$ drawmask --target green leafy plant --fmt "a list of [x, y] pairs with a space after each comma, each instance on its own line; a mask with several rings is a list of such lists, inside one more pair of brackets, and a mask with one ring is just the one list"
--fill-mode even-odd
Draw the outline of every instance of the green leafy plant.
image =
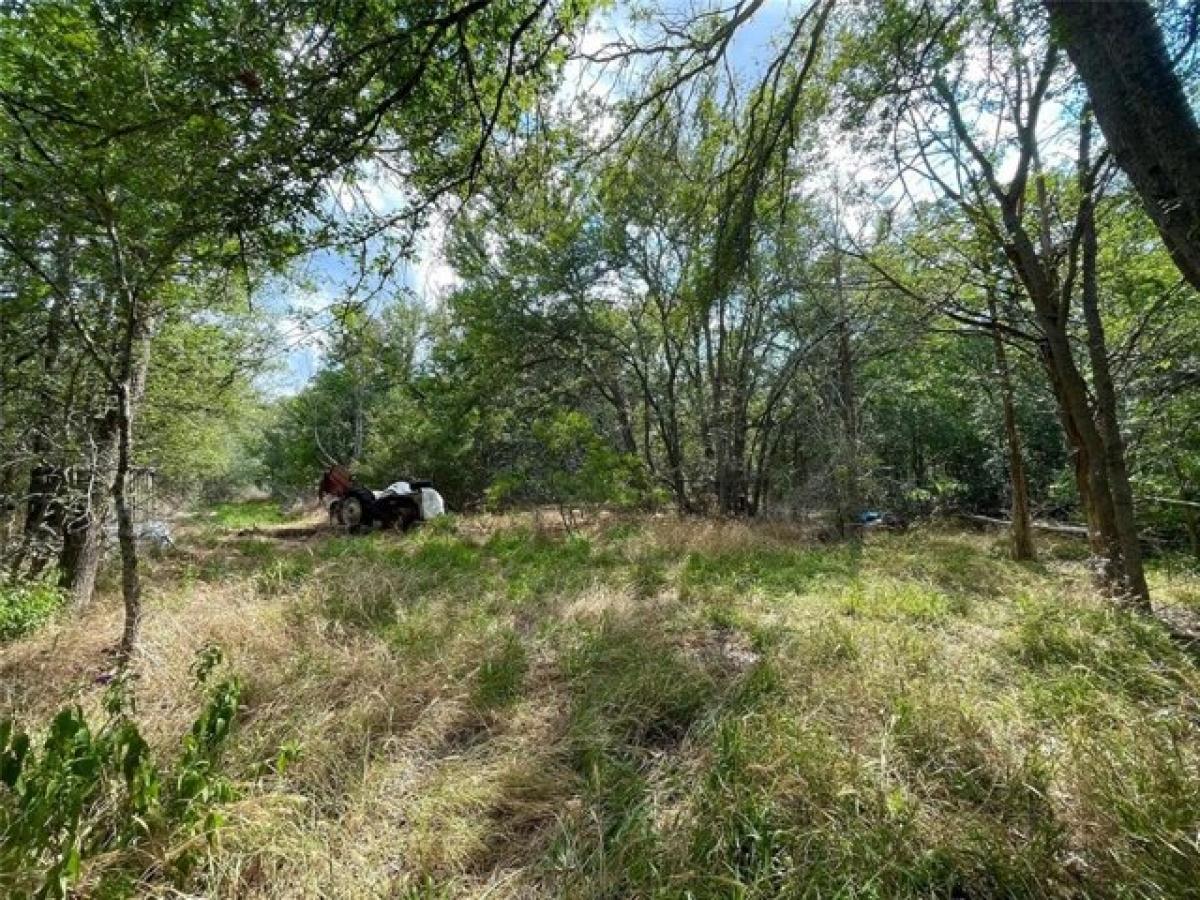
[[54, 717], [40, 746], [11, 719], [0, 723], [0, 850], [0, 892], [12, 897], [59, 898], [75, 892], [84, 878], [95, 879], [94, 887], [115, 890], [132, 885], [131, 878], [152, 867], [165, 871], [179, 882], [186, 880], [206, 846], [213, 845], [224, 821], [219, 808], [236, 797], [236, 789], [220, 769], [220, 752], [232, 729], [243, 685], [237, 677], [212, 678], [223, 658], [218, 647], [203, 649], [193, 669], [197, 687], [205, 692], [205, 704], [183, 743], [182, 755], [172, 764], [156, 763], [134, 720], [132, 697], [124, 679], [115, 680], [105, 695], [103, 724], [93, 729], [78, 704], [63, 709]]
[[533, 423], [531, 432], [542, 450], [539, 457], [525, 462], [518, 470], [498, 477], [487, 491], [487, 505], [498, 509], [511, 501], [520, 499], [551, 502], [557, 506], [566, 527], [571, 531], [580, 523], [579, 518], [590, 508], [606, 505], [622, 508], [653, 507], [664, 499], [655, 490], [642, 463], [637, 457], [614, 449], [603, 439], [587, 416], [578, 411], [559, 410]]
[[33, 631], [50, 620], [62, 606], [65, 598], [61, 589], [47, 581], [36, 581], [14, 584], [0, 583], [0, 641], [12, 640]]

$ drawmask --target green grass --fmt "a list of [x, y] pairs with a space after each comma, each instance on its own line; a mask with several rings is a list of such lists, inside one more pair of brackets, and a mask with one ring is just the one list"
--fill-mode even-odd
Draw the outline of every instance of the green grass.
[[519, 636], [509, 630], [489, 637], [489, 649], [478, 670], [474, 695], [476, 704], [482, 708], [502, 707], [510, 704], [519, 696], [529, 665], [527, 651]]
[[205, 518], [208, 522], [223, 529], [243, 529], [267, 525], [281, 524], [288, 521], [276, 501], [268, 499], [261, 500], [230, 501], [217, 504], [207, 511]]
[[847, 577], [855, 570], [855, 552], [852, 548], [752, 549], [739, 549], [722, 552], [691, 553], [687, 558], [680, 581], [680, 587], [689, 597], [720, 592], [739, 595], [755, 592], [770, 596], [781, 596], [803, 592], [813, 584], [827, 579]]
[[[508, 521], [459, 519], [403, 536], [381, 534], [292, 543], [256, 537], [214, 544], [210, 580], [158, 571], [154, 591], [168, 601], [147, 620], [148, 632], [245, 643], [230, 653], [246, 683], [247, 709], [229, 756], [256, 809], [238, 812], [191, 889], [215, 895], [324, 896], [663, 898], [1189, 897], [1200, 893], [1200, 675], [1194, 658], [1156, 622], [1113, 609], [1090, 590], [1085, 564], [1049, 545], [1034, 565], [1009, 562], [1000, 539], [942, 531], [871, 535], [859, 546], [809, 546], [767, 529], [634, 518], [569, 536]], [[1200, 578], [1176, 565], [1150, 573], [1165, 597], [1192, 597]], [[150, 717], [180, 704], [147, 688], [139, 706]], [[290, 766], [263, 768], [286, 751]]]

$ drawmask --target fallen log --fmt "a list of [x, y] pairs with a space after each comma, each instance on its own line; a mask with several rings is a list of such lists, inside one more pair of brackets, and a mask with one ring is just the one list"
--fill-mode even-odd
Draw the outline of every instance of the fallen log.
[[[1084, 526], [1067, 525], [1042, 521], [1033, 521], [1031, 524], [1033, 528], [1046, 532], [1081, 537], [1088, 537], [1088, 529]], [[961, 514], [965, 520], [993, 527], [1011, 527], [1012, 521], [975, 514]]]
[[1180, 499], [1155, 496], [1138, 497], [1139, 502], [1150, 502], [1169, 505], [1200, 509], [1200, 502], [1191, 501]]

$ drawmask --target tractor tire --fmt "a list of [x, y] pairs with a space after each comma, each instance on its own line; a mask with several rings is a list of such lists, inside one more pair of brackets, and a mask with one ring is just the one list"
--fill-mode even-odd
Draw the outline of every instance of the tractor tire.
[[401, 532], [407, 532], [420, 521], [420, 513], [416, 503], [409, 501], [404, 503], [400, 506], [399, 515], [396, 520], [394, 527]]
[[375, 498], [372, 492], [364, 488], [351, 488], [347, 495], [340, 501], [338, 512], [339, 524], [352, 533], [369, 529], [375, 520]]
[[386, 494], [377, 500], [373, 510], [374, 521], [382, 528], [387, 529], [407, 530], [412, 520], [420, 516], [414, 500], [410, 497]]

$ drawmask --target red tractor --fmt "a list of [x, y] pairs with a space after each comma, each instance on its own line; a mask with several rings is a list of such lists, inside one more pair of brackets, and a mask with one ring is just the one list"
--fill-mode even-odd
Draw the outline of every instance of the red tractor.
[[374, 491], [358, 485], [345, 467], [335, 464], [325, 471], [318, 488], [322, 498], [329, 496], [334, 498], [329, 507], [331, 522], [351, 532], [360, 532], [378, 527], [406, 531], [417, 523], [445, 514], [444, 500], [429, 481], [400, 480], [390, 485], [382, 491]]

